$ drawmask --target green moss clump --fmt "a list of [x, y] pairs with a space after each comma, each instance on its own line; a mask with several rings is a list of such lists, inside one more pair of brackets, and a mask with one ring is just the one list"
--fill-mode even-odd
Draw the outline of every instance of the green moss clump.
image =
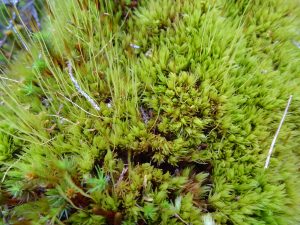
[[[114, 225], [145, 224], [192, 224], [283, 225], [300, 223], [300, 207], [299, 180], [300, 114], [299, 65], [300, 51], [296, 44], [299, 39], [300, 5], [292, 0], [242, 1], [215, 0], [209, 1], [188, 0], [112, 1], [69, 0], [63, 1], [49, 1], [49, 28], [35, 35], [29, 43], [30, 51], [19, 55], [1, 81], [1, 101], [0, 110], [1, 124], [0, 146], [1, 203], [5, 224], [105, 224]], [[269, 148], [290, 95], [294, 96], [268, 168], [264, 167]]]

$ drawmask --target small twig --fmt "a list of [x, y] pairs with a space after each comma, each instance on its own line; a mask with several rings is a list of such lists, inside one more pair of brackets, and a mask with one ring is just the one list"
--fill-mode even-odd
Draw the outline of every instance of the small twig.
[[0, 79], [8, 80], [16, 83], [22, 83], [20, 81], [9, 78], [1, 76], [0, 75]]
[[265, 165], [264, 169], [267, 169], [269, 165], [270, 160], [275, 144], [281, 128], [282, 126], [289, 109], [292, 99], [292, 97], [294, 96], [290, 95], [288, 102], [283, 115], [279, 125], [272, 142], [269, 150]]
[[123, 179], [125, 175], [128, 170], [128, 169], [127, 165], [126, 167], [124, 167], [117, 182], [115, 185], [116, 188]]
[[69, 73], [71, 80], [73, 83], [77, 91], [86, 98], [97, 111], [101, 110], [100, 109], [100, 108], [96, 102], [85, 92], [82, 90], [74, 76], [73, 77], [72, 65], [69, 59], [68, 63], [68, 67]]
[[180, 221], [186, 225], [191, 225], [189, 223], [185, 221], [184, 221], [177, 213], [173, 215], [180, 220]]

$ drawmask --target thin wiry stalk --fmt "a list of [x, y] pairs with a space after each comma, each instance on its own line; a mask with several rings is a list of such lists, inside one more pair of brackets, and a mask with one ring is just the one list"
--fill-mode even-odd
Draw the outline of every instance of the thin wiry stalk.
[[290, 96], [287, 104], [283, 115], [279, 125], [272, 142], [269, 150], [267, 158], [265, 163], [265, 167], [263, 168], [267, 169], [269, 165], [271, 156], [277, 139], [281, 128], [288, 112], [288, 110], [290, 106], [292, 99], [293, 96], [291, 94]]
[[19, 162], [21, 158], [19, 157], [15, 162], [8, 167], [4, 173], [3, 177], [2, 178], [1, 183], [3, 183], [4, 182], [6, 177], [8, 173], [14, 165], [18, 163]]
[[8, 80], [16, 83], [22, 83], [20, 81], [13, 79], [1, 76], [0, 75], [0, 79]]

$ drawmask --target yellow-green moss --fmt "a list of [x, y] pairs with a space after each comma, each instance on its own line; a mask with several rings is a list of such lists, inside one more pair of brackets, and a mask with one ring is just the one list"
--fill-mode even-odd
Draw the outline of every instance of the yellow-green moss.
[[[37, 34], [29, 41], [30, 51], [19, 55], [19, 59], [12, 62], [5, 76], [13, 80], [2, 79], [1, 132], [0, 160], [2, 181], [1, 187], [4, 223], [55, 224], [180, 224], [207, 225], [211, 216], [216, 224], [259, 225], [276, 225], [297, 224], [299, 220], [299, 181], [300, 113], [299, 68], [300, 50], [295, 43], [300, 40], [299, 25], [299, 4], [291, 0], [243, 1], [154, 0], [146, 1], [123, 1], [56, 0], [48, 2], [50, 11], [46, 29]], [[294, 95], [292, 103], [276, 144], [269, 168], [265, 170], [264, 165], [270, 145], [290, 95]]]

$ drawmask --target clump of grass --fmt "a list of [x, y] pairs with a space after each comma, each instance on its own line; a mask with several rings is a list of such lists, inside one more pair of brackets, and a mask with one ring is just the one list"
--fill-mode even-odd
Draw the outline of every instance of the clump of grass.
[[[168, 0], [126, 1], [55, 0], [49, 2], [49, 16], [46, 29], [35, 34], [27, 44], [31, 50], [19, 55], [1, 81], [1, 141], [4, 147], [0, 148], [2, 209], [5, 223], [52, 224], [171, 224], [294, 224], [299, 223], [299, 160], [300, 132], [299, 63], [300, 51], [294, 44], [300, 37], [296, 27], [300, 24], [299, 5], [293, 1], [222, 1]], [[264, 169], [268, 151], [290, 95], [294, 97], [277, 140], [268, 168]]]

